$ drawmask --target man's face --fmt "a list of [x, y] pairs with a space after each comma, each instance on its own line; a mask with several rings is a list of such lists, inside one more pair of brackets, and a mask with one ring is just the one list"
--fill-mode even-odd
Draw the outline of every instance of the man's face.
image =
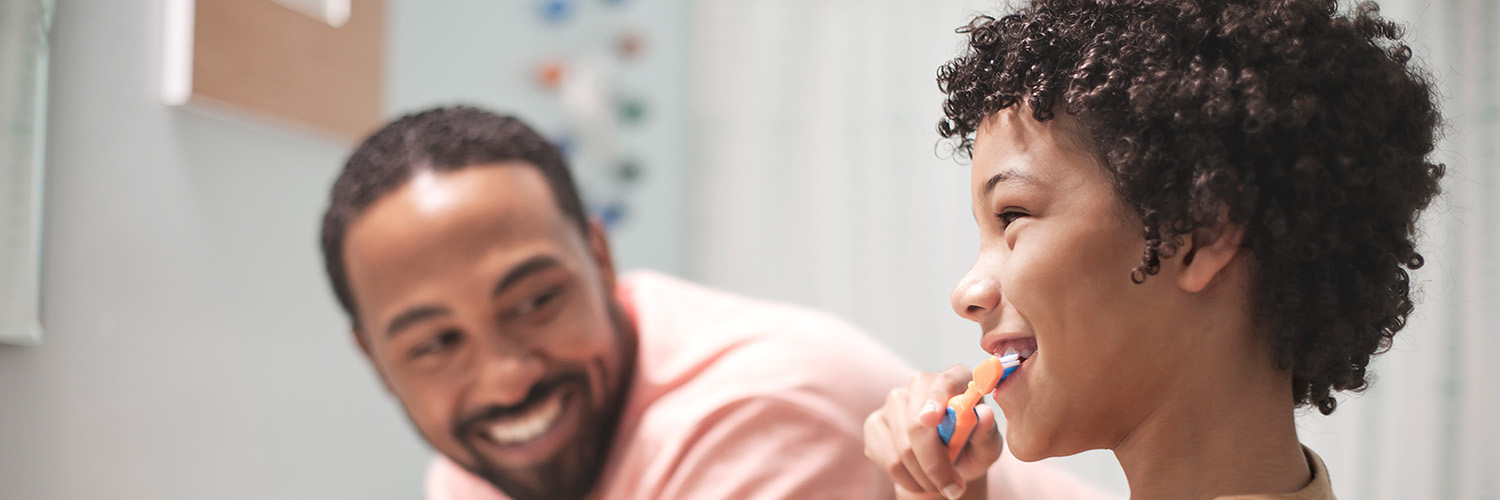
[[473, 166], [445, 173], [420, 172], [404, 186], [377, 201], [349, 227], [343, 250], [359, 326], [355, 334], [389, 390], [400, 400], [413, 423], [430, 444], [452, 460], [486, 479], [514, 498], [580, 498], [591, 489], [607, 454], [634, 362], [634, 333], [613, 299], [613, 272], [601, 231], [594, 225], [588, 239], [562, 214], [541, 171], [527, 163]]

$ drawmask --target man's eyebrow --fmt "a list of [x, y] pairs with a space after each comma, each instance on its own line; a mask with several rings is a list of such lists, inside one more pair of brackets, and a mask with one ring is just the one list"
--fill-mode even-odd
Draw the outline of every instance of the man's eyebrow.
[[394, 317], [388, 324], [386, 328], [385, 334], [388, 339], [393, 337], [410, 326], [430, 318], [445, 316], [449, 315], [450, 311], [445, 307], [430, 305], [423, 305], [414, 307], [406, 310]]
[[[516, 265], [501, 278], [492, 292], [492, 297], [498, 295], [527, 276], [549, 269], [561, 266], [561, 262], [551, 255], [539, 255], [527, 259]], [[386, 328], [386, 338], [393, 337], [405, 329], [417, 323], [432, 318], [450, 315], [450, 311], [445, 307], [433, 305], [423, 305], [408, 309], [399, 314], [391, 320]]]
[[1040, 186], [1045, 184], [1036, 178], [1018, 170], [1012, 169], [1006, 169], [989, 178], [985, 183], [983, 187], [983, 194], [987, 196], [1001, 183], [1016, 182]]
[[491, 294], [492, 298], [499, 295], [507, 289], [526, 277], [543, 271], [562, 266], [561, 262], [556, 258], [550, 255], [538, 255], [527, 259], [516, 265], [501, 278], [493, 289]]

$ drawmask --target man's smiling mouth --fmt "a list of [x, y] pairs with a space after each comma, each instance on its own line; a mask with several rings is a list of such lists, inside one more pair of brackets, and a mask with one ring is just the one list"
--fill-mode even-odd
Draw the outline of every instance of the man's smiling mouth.
[[516, 414], [498, 419], [482, 427], [484, 437], [498, 445], [509, 446], [527, 443], [540, 437], [553, 427], [561, 414], [568, 391], [559, 388], [555, 390], [543, 400]]
[[455, 434], [462, 440], [477, 440], [504, 449], [519, 451], [541, 441], [556, 441], [544, 439], [566, 421], [568, 416], [576, 412], [585, 394], [583, 385], [585, 380], [583, 375], [570, 373], [543, 381], [533, 386], [525, 400], [513, 406], [492, 406], [476, 411], [465, 418], [455, 428]]

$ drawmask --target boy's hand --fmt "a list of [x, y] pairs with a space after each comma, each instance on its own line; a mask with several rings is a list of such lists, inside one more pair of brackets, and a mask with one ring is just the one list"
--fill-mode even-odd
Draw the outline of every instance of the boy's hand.
[[[970, 483], [984, 479], [987, 470], [1000, 456], [1002, 444], [992, 409], [985, 405], [975, 406], [978, 417], [976, 426], [956, 464], [949, 462], [947, 445], [942, 442], [936, 429], [944, 416], [948, 399], [963, 392], [972, 375], [969, 369], [960, 364], [937, 374], [918, 372], [906, 387], [899, 387], [891, 391], [883, 407], [872, 413], [865, 421], [865, 453], [898, 485], [898, 493], [914, 493], [918, 495], [901, 495], [908, 498], [934, 498], [938, 495], [954, 499], [962, 497]], [[976, 491], [976, 498], [983, 496], [983, 491]]]

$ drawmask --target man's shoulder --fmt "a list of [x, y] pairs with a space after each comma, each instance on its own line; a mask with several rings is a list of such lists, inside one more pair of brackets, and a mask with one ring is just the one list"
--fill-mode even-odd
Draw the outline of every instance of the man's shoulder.
[[624, 275], [621, 280], [622, 293], [626, 294], [634, 312], [637, 326], [645, 336], [671, 337], [674, 341], [734, 344], [750, 338], [759, 340], [813, 342], [844, 342], [858, 348], [866, 347], [884, 349], [880, 344], [849, 321], [825, 312], [794, 304], [754, 298], [657, 273], [637, 271]]
[[808, 323], [846, 333], [859, 333], [856, 327], [842, 319], [814, 309], [782, 302], [755, 298], [727, 290], [719, 289], [652, 271], [634, 271], [622, 275], [619, 281], [622, 298], [636, 312], [637, 320], [651, 326], [690, 326], [696, 328], [755, 329], [769, 330]]
[[882, 344], [850, 322], [827, 313], [802, 306], [751, 298], [655, 273], [634, 272], [621, 279], [629, 289], [643, 349], [641, 362], [649, 369], [678, 367], [705, 376], [719, 375], [739, 379], [750, 373], [760, 378], [744, 382], [792, 381], [842, 383], [842, 379], [884, 374], [903, 380], [911, 371], [902, 360]]
[[668, 430], [725, 411], [805, 412], [855, 428], [865, 415], [879, 405], [888, 391], [910, 377], [910, 369], [898, 356], [848, 321], [804, 307], [749, 298], [660, 275], [631, 273], [624, 281], [632, 290], [641, 345], [639, 374], [647, 378], [639, 387], [653, 407], [647, 412], [645, 426]]

